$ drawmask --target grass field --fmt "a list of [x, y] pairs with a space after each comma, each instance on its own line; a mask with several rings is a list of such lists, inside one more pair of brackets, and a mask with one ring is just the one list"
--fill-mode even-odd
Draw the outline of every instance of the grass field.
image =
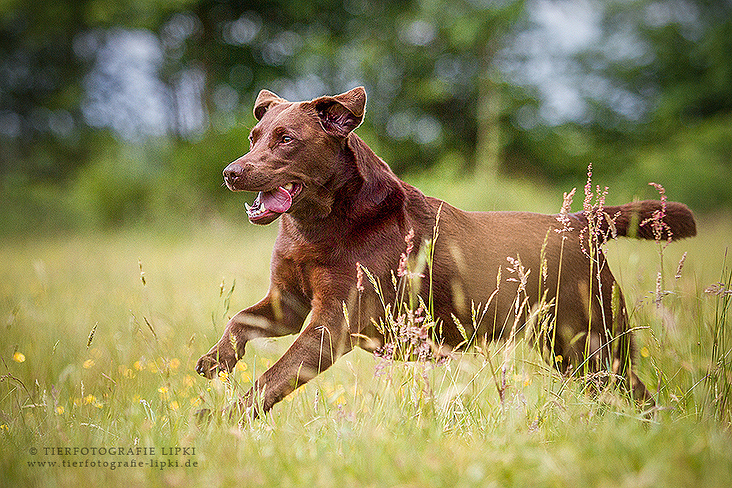
[[[701, 219], [698, 238], [670, 245], [663, 253], [664, 296], [659, 307], [654, 300], [660, 257], [656, 243], [614, 242], [609, 245], [610, 264], [624, 288], [640, 352], [635, 365], [642, 379], [658, 395], [659, 412], [642, 413], [618, 395], [600, 398], [583, 393], [581, 381], [566, 380], [545, 367], [533, 349], [522, 341], [510, 355], [505, 398], [501, 402], [493, 373], [504, 355], [497, 344], [489, 352], [464, 354], [444, 364], [387, 362], [357, 350], [276, 406], [269, 415], [242, 428], [217, 422], [198, 426], [192, 414], [203, 406], [217, 408], [248, 389], [253, 378], [274, 362], [293, 340], [255, 341], [230, 377], [208, 381], [194, 375], [194, 361], [218, 339], [229, 316], [260, 298], [267, 290], [269, 257], [276, 229], [218, 222], [163, 233], [143, 230], [4, 240], [0, 248], [0, 420], [0, 486], [144, 486], [402, 486], [406, 487], [459, 486], [633, 486], [728, 486], [732, 477], [732, 438], [731, 434], [732, 334], [728, 312], [732, 256], [724, 256], [732, 241], [732, 223], [729, 218]], [[705, 289], [722, 280], [721, 294], [705, 293]], [[683, 252], [688, 252], [680, 278], [674, 277]]]

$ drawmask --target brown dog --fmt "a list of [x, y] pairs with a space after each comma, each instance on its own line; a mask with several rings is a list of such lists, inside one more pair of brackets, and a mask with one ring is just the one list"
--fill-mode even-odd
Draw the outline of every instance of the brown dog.
[[[588, 364], [592, 370], [612, 369], [640, 401], [651, 400], [649, 392], [628, 366], [632, 348], [623, 298], [599, 248], [591, 235], [609, 238], [620, 236], [655, 237], [650, 224], [657, 224], [657, 238], [681, 238], [696, 235], [692, 213], [683, 204], [646, 201], [606, 208], [599, 212], [564, 214], [565, 224], [555, 216], [518, 212], [463, 212], [399, 180], [391, 170], [353, 131], [362, 123], [366, 100], [365, 89], [359, 87], [341, 95], [293, 104], [264, 89], [255, 102], [254, 114], [258, 122], [250, 134], [251, 150], [224, 169], [225, 184], [232, 190], [260, 192], [247, 213], [251, 223], [268, 224], [280, 217], [279, 232], [272, 255], [270, 291], [262, 301], [236, 314], [229, 322], [220, 341], [197, 362], [196, 372], [211, 379], [220, 371], [230, 371], [245, 352], [246, 343], [254, 339], [300, 333], [286, 353], [258, 379], [240, 406], [254, 414], [266, 412], [285, 396], [327, 368], [356, 345], [372, 351], [384, 345], [385, 338], [373, 321], [385, 315], [382, 303], [371, 285], [357, 289], [357, 262], [381, 282], [386, 304], [394, 302], [395, 292], [389, 285], [405, 250], [405, 236], [413, 232], [414, 254], [432, 234], [439, 211], [439, 237], [435, 242], [431, 280], [422, 279], [422, 297], [432, 294], [435, 317], [441, 322], [439, 342], [448, 348], [465, 344], [465, 334], [480, 341], [506, 338], [513, 327], [538, 322], [537, 316], [557, 318], [555, 332], [544, 335], [544, 349], [562, 372]], [[486, 312], [473, 321], [473, 304], [489, 305]], [[344, 304], [351, 320], [345, 319]], [[312, 317], [303, 329], [308, 313]]]

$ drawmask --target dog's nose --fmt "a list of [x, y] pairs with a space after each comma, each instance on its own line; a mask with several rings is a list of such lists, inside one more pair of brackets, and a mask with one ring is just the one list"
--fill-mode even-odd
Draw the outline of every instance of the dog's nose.
[[223, 174], [224, 179], [227, 184], [233, 184], [241, 175], [241, 170], [240, 166], [234, 163], [231, 163], [224, 169]]
[[229, 179], [236, 178], [238, 173], [238, 171], [234, 164], [230, 164], [224, 169], [223, 174], [224, 178], [228, 180]]

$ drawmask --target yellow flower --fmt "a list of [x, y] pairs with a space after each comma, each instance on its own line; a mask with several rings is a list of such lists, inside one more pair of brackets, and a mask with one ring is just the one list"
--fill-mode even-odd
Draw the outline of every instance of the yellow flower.
[[221, 381], [227, 381], [229, 376], [229, 373], [224, 371], [220, 371], [218, 376]]
[[89, 369], [93, 367], [95, 364], [94, 360], [92, 359], [87, 359], [83, 364], [83, 368], [85, 369]]
[[25, 359], [26, 359], [24, 354], [18, 351], [16, 351], [13, 355], [13, 360], [16, 362], [21, 363], [25, 361]]
[[65, 411], [65, 408], [62, 406], [57, 406], [56, 409], [56, 413], [59, 415], [63, 415]]
[[179, 402], [174, 400], [175, 401], [171, 401], [169, 405], [172, 410], [178, 410], [180, 405], [179, 406]]
[[159, 393], [161, 394], [161, 398], [163, 399], [167, 399], [168, 393], [168, 388], [164, 386], [158, 389]]
[[91, 404], [96, 403], [97, 400], [95, 396], [91, 394], [90, 394], [85, 397], [84, 396], [83, 403], [86, 404]]
[[7, 424], [4, 424], [0, 425], [0, 430], [5, 430], [3, 431], [9, 432], [9, 428]]
[[180, 366], [181, 362], [178, 358], [174, 358], [170, 361], [169, 365], [171, 369], [175, 370]]
[[133, 366], [137, 371], [141, 371], [144, 370], [144, 366], [138, 359], [133, 365]]
[[248, 368], [246, 363], [242, 361], [238, 362], [236, 367], [238, 371], [242, 372], [247, 370], [247, 368]]
[[642, 357], [646, 358], [650, 356], [650, 352], [648, 348], [649, 347], [643, 346], [645, 347], [642, 347], [640, 352]]

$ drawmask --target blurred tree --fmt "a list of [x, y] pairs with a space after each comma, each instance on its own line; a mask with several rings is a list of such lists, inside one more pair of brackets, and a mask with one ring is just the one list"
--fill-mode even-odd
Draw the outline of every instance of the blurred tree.
[[[82, 3], [52, 1], [46, 4], [13, 2], [3, 3], [0, 31], [0, 122], [0, 135], [2, 142], [0, 153], [0, 174], [20, 169], [32, 174], [40, 172], [48, 176], [54, 175], [53, 161], [42, 155], [49, 152], [70, 152], [71, 160], [81, 149], [73, 144], [57, 143], [62, 139], [68, 138], [75, 129], [76, 121], [73, 114], [78, 112], [79, 85], [69, 81], [80, 78], [81, 66], [73, 53], [72, 38], [83, 23]], [[24, 168], [19, 164], [25, 164], [31, 157], [38, 162], [34, 167]], [[36, 147], [33, 143], [40, 143], [42, 147]]]
[[[634, 149], [623, 153], [625, 160], [620, 168], [607, 165], [615, 170], [622, 169], [627, 178], [664, 179], [673, 195], [701, 209], [707, 209], [732, 203], [732, 192], [729, 183], [732, 179], [732, 86], [732, 2], [725, 0], [637, 0], [633, 2], [612, 2], [606, 10], [602, 25], [604, 49], [595, 50], [582, 54], [585, 66], [627, 92], [633, 99], [641, 101], [623, 115], [611, 98], [595, 100], [595, 118], [584, 127], [598, 142], [599, 154], [611, 154], [611, 160], [618, 160], [619, 150], [601, 151], [619, 143]], [[619, 52], [617, 36], [621, 34], [629, 38], [624, 52]]]
[[732, 111], [732, 2], [725, 0], [635, 0], [605, 2], [604, 14], [601, 20], [601, 35], [596, 45], [580, 53], [578, 57], [586, 73], [603, 77], [607, 82], [624, 90], [639, 103], [623, 106], [608, 96], [608, 92], [586, 90], [593, 101], [594, 111], [589, 122], [599, 130], [636, 132], [639, 125], [648, 128], [658, 136], [669, 135], [675, 130], [696, 121]]
[[729, 128], [732, 118], [732, 3], [728, 0], [577, 0], [573, 2], [536, 1], [531, 3], [525, 24], [516, 29], [504, 53], [502, 67], [511, 83], [528, 88], [532, 96], [509, 115], [512, 124], [503, 160], [505, 169], [525, 172], [527, 166], [554, 180], [575, 184], [590, 160], [594, 162], [594, 173], [605, 181], [625, 182], [628, 188], [638, 187], [637, 181], [659, 180], [674, 190], [672, 195], [705, 210], [732, 202], [732, 190], [721, 189], [716, 182], [732, 179], [731, 138]]
[[521, 12], [522, 0], [431, 0], [404, 2], [352, 0], [321, 0], [300, 3], [283, 0], [255, 1], [187, 0], [129, 0], [119, 3], [93, 1], [51, 0], [42, 4], [5, 3], [0, 10], [0, 70], [6, 74], [0, 84], [0, 138], [4, 139], [0, 159], [0, 175], [16, 171], [37, 178], [61, 178], [94, 156], [88, 129], [110, 129], [129, 142], [163, 135], [199, 139], [212, 124], [223, 131], [239, 122], [239, 108], [248, 107], [259, 89], [266, 86], [293, 100], [346, 90], [359, 83], [369, 87], [369, 130], [383, 131], [384, 148], [398, 171], [428, 164], [438, 153], [455, 150], [470, 162], [477, 145], [482, 160], [495, 169], [498, 159], [502, 87], [489, 75], [494, 54], [501, 47], [501, 38]]
[[[459, 1], [430, 0], [403, 2], [352, 0], [341, 1], [323, 0], [299, 4], [288, 1], [228, 2], [202, 0], [193, 5], [191, 11], [171, 18], [161, 29], [163, 45], [170, 46], [166, 74], [170, 84], [191, 68], [206, 77], [204, 99], [207, 112], [225, 121], [227, 113], [242, 105], [248, 107], [259, 88], [266, 87], [291, 100], [298, 100], [347, 90], [358, 84], [366, 84], [369, 94], [369, 116], [367, 124], [371, 131], [381, 131], [390, 160], [397, 170], [428, 164], [440, 152], [455, 150], [472, 160], [475, 147], [483, 148], [479, 159], [491, 161], [490, 166], [497, 166], [497, 148], [486, 141], [498, 141], [500, 105], [500, 86], [488, 76], [495, 52], [500, 49], [503, 36], [521, 12], [522, 1]], [[175, 42], [183, 24], [195, 25], [195, 32], [186, 43]]]
[[[145, 185], [134, 184], [136, 199], [156, 174], [174, 175], [178, 183], [217, 192], [221, 166], [246, 149], [245, 133], [252, 122], [251, 104], [259, 89], [266, 87], [289, 99], [299, 100], [367, 85], [369, 114], [361, 132], [397, 172], [418, 169], [444, 159], [490, 178], [498, 169], [543, 175], [555, 181], [580, 178], [591, 159], [597, 171], [636, 177], [665, 159], [658, 150], [698, 136], [698, 151], [684, 151], [712, 162], [715, 174], [729, 170], [726, 126], [732, 118], [732, 3], [728, 0], [579, 0], [559, 2], [548, 0], [315, 0], [310, 2], [234, 0], [48, 0], [37, 4], [12, 0], [0, 3], [0, 184], [10, 174], [33, 180], [58, 181], [74, 174], [81, 167], [99, 162], [101, 170], [85, 172], [85, 177], [103, 179], [113, 166], [124, 172], [132, 160]], [[548, 66], [576, 85], [568, 89], [546, 75]], [[541, 36], [532, 35], [539, 24], [553, 26]], [[120, 147], [139, 148], [115, 157]], [[111, 159], [125, 162], [110, 166]]]
[[101, 33], [120, 25], [130, 28], [157, 28], [162, 19], [190, 2], [186, 0], [126, 0], [115, 2], [88, 0], [45, 0], [41, 2], [25, 2], [12, 0], [0, 3], [0, 178], [10, 173], [36, 179], [60, 179], [71, 173], [73, 169], [87, 162], [94, 151], [94, 138], [86, 139], [88, 123], [82, 112], [87, 78], [95, 60], [94, 52], [100, 48]]

